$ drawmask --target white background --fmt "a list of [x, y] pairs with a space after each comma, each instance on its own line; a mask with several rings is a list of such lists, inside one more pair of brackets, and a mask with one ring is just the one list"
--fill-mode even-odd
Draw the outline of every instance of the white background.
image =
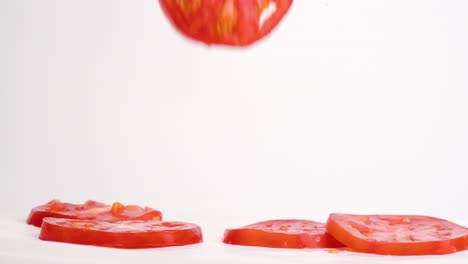
[[460, 0], [296, 0], [284, 21], [268, 38], [247, 49], [209, 47], [187, 40], [174, 30], [159, 8], [158, 1], [88, 0], [75, 1], [55, 0], [0, 0], [0, 210], [2, 218], [23, 221], [32, 207], [55, 198], [78, 203], [91, 199], [146, 205], [162, 210], [166, 219], [196, 222], [206, 230], [208, 240], [219, 241], [224, 228], [274, 218], [305, 218], [323, 222], [330, 212], [362, 213], [407, 213], [433, 215], [468, 225], [466, 203], [468, 164], [468, 1]]

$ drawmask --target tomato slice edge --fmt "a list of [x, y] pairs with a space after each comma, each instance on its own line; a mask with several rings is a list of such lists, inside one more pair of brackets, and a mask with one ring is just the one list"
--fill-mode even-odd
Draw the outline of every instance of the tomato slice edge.
[[[227, 244], [249, 246], [254, 246], [276, 248], [339, 248], [344, 246], [327, 233], [323, 223], [308, 220], [294, 219], [278, 219], [274, 220], [263, 221], [251, 224], [238, 228], [227, 229], [224, 234], [223, 243]], [[275, 227], [280, 230], [271, 230]]]
[[162, 220], [162, 213], [155, 209], [148, 207], [144, 207], [133, 205], [127, 205], [125, 206], [118, 202], [115, 202], [111, 205], [106, 204], [92, 200], [89, 200], [82, 204], [65, 203], [58, 200], [52, 200], [47, 203], [32, 208], [27, 218], [26, 223], [37, 227], [41, 227], [42, 219], [46, 217], [51, 217], [75, 219], [87, 219], [104, 218], [108, 221], [128, 220], [132, 219], [155, 220]]
[[197, 244], [203, 242], [202, 227], [192, 223], [171, 221], [133, 220], [123, 221], [107, 222], [92, 220], [53, 218], [48, 217], [44, 218], [39, 237], [40, 240], [76, 244], [97, 246], [119, 248], [149, 248], [160, 247], [181, 246], [193, 244]]
[[[454, 253], [468, 248], [466, 244], [468, 237], [468, 229], [447, 220], [428, 216], [412, 215], [363, 215], [341, 214], [330, 214], [326, 224], [327, 231], [336, 239], [345, 245], [359, 252], [386, 255], [438, 255]], [[426, 218], [431, 221], [444, 223], [452, 226], [461, 232], [467, 229], [466, 235], [461, 234], [450, 239], [440, 240], [405, 242], [398, 242], [378, 241], [360, 238], [351, 234], [349, 228], [353, 228], [347, 221], [351, 218], [357, 218], [366, 217], [401, 217], [402, 221], [409, 217]]]

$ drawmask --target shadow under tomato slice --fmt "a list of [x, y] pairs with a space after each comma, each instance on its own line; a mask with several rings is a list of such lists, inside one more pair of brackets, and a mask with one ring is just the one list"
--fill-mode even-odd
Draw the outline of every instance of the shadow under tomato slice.
[[249, 225], [239, 228], [226, 230], [224, 236], [223, 242], [227, 244], [276, 248], [337, 248], [344, 246], [336, 240], [326, 232], [324, 223], [306, 220], [270, 220]]
[[427, 216], [409, 215], [363, 215], [341, 214], [331, 214], [328, 219], [326, 227], [328, 232], [339, 241], [349, 247], [358, 252], [386, 255], [433, 255], [448, 254], [467, 249], [468, 229], [464, 227], [446, 220]]
[[207, 44], [213, 44], [233, 46], [248, 46], [268, 35], [280, 22], [288, 11], [292, 4], [292, 0], [160, 0], [161, 7], [166, 16], [179, 32], [192, 39]]
[[118, 248], [148, 248], [159, 247], [180, 246], [199, 243], [203, 242], [202, 232], [201, 228], [197, 225], [190, 223], [136, 220], [109, 222], [90, 220], [66, 219], [54, 218], [44, 218], [39, 237], [42, 240], [68, 243]]
[[91, 200], [87, 201], [83, 204], [64, 203], [57, 200], [53, 200], [45, 204], [38, 206], [32, 209], [27, 219], [27, 223], [35, 226], [40, 227], [44, 218], [47, 217], [66, 218], [73, 219], [87, 219], [105, 221], [134, 220], [162, 220], [162, 215], [160, 211], [147, 207], [143, 207], [132, 205], [128, 205], [126, 206], [118, 202], [109, 205], [99, 202]]

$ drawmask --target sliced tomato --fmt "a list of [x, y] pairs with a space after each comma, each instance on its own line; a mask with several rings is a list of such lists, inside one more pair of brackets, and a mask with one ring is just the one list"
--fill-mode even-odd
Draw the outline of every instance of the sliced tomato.
[[224, 237], [223, 242], [229, 244], [276, 248], [336, 248], [344, 246], [327, 233], [326, 234], [325, 225], [322, 223], [306, 220], [270, 220], [249, 225], [239, 228], [226, 230]]
[[429, 255], [448, 254], [463, 250], [467, 248], [467, 241], [468, 229], [464, 227], [446, 220], [426, 216], [406, 215], [362, 215], [340, 214], [331, 214], [328, 219], [326, 227], [328, 232], [340, 242], [356, 251], [368, 253], [387, 255]]
[[161, 220], [162, 216], [161, 212], [151, 208], [132, 205], [125, 206], [117, 201], [111, 205], [109, 205], [99, 202], [90, 200], [85, 202], [84, 204], [78, 204], [64, 203], [57, 200], [53, 200], [45, 204], [38, 206], [32, 209], [27, 220], [27, 223], [35, 226], [40, 227], [42, 223], [42, 219], [46, 217], [51, 217], [77, 219], [88, 219], [104, 221], [135, 220]]
[[92, 220], [53, 218], [44, 218], [39, 237], [42, 240], [79, 244], [119, 248], [143, 248], [160, 247], [179, 246], [203, 242], [201, 227], [191, 223], [135, 220], [111, 222]]
[[164, 12], [175, 28], [189, 38], [209, 44], [215, 44], [235, 46], [247, 46], [263, 38], [267, 35], [277, 26], [289, 9], [293, 0], [160, 0], [160, 4]]

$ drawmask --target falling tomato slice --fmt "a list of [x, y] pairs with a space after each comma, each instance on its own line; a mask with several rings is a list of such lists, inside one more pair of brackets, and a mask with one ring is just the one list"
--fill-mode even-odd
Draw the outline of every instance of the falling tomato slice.
[[322, 223], [306, 220], [270, 220], [249, 225], [239, 228], [226, 230], [224, 237], [223, 242], [227, 244], [276, 248], [335, 248], [344, 246], [327, 233], [326, 234], [325, 225]]
[[57, 200], [53, 200], [45, 204], [38, 206], [32, 209], [26, 223], [39, 227], [41, 226], [43, 218], [47, 217], [51, 217], [75, 219], [87, 219], [103, 221], [136, 220], [161, 220], [162, 216], [161, 212], [151, 208], [132, 205], [128, 205], [126, 206], [118, 202], [109, 205], [99, 202], [90, 200], [82, 204], [63, 203]]
[[162, 9], [172, 24], [182, 33], [189, 38], [209, 44], [214, 44], [234, 46], [247, 46], [263, 38], [271, 32], [280, 22], [288, 11], [292, 3], [292, 0], [160, 0]]
[[106, 222], [94, 220], [64, 219], [47, 217], [49, 218], [44, 218], [39, 237], [41, 240], [79, 244], [118, 248], [146, 248], [159, 247], [180, 246], [199, 243], [203, 241], [201, 228], [197, 225], [191, 223], [135, 220], [111, 222]]
[[331, 214], [328, 219], [326, 227], [328, 232], [339, 241], [354, 250], [360, 252], [387, 255], [434, 255], [454, 253], [468, 248], [468, 229], [449, 221], [427, 216], [403, 215], [362, 215], [340, 214]]

